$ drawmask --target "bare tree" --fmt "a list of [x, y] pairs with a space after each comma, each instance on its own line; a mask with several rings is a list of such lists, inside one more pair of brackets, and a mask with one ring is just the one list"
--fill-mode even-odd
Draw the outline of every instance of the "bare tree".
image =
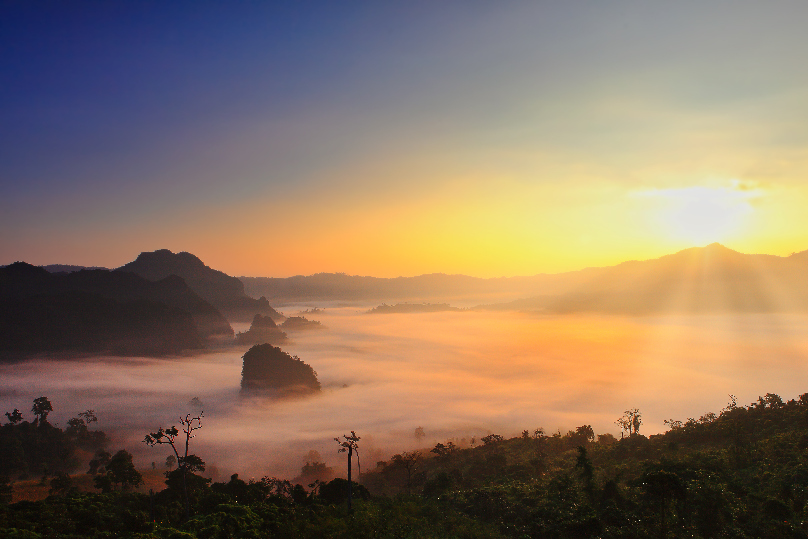
[[359, 476], [361, 479], [361, 466], [359, 463], [359, 457], [357, 441], [361, 438], [356, 435], [354, 431], [351, 431], [351, 436], [343, 435], [344, 441], [340, 440], [338, 437], [333, 439], [341, 446], [338, 452], [348, 452], [348, 510], [351, 511], [352, 497], [352, 481], [351, 477], [352, 465], [352, 456], [355, 451], [357, 454], [357, 462], [359, 469]]
[[[190, 505], [187, 488], [187, 475], [189, 468], [195, 464], [195, 461], [200, 459], [189, 459], [189, 447], [190, 439], [194, 438], [193, 432], [202, 427], [201, 420], [203, 416], [203, 412], [198, 416], [192, 416], [188, 413], [184, 418], [180, 416], [181, 431], [175, 425], [167, 429], [159, 428], [157, 432], [147, 434], [143, 442], [152, 447], [161, 444], [168, 444], [174, 452], [179, 467], [182, 471], [183, 487], [183, 492], [185, 504], [186, 519], [190, 518]], [[185, 435], [184, 454], [181, 456], [177, 447], [177, 439], [180, 435], [180, 431]]]

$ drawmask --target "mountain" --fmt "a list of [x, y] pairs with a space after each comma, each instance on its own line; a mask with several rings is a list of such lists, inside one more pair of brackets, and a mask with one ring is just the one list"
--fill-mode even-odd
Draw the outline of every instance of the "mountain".
[[236, 334], [236, 343], [247, 345], [263, 343], [279, 344], [287, 340], [287, 334], [280, 330], [271, 317], [256, 314], [248, 331]]
[[70, 273], [78, 271], [85, 269], [100, 269], [105, 270], [109, 268], [93, 266], [91, 267], [75, 265], [57, 264], [49, 265], [43, 266], [41, 267], [51, 273]]
[[500, 301], [504, 298], [515, 299], [529, 295], [548, 293], [572, 287], [578, 282], [586, 279], [590, 270], [561, 274], [544, 274], [531, 277], [481, 278], [462, 275], [430, 274], [413, 277], [382, 278], [363, 276], [353, 276], [337, 273], [320, 273], [308, 276], [296, 276], [285, 278], [259, 277], [240, 277], [248, 294], [254, 296], [263, 295], [273, 302], [332, 301], [388, 302], [399, 303], [407, 302], [422, 303], [437, 300], [474, 304], [488, 300]]
[[116, 271], [133, 273], [151, 281], [157, 281], [173, 275], [181, 277], [193, 291], [210, 303], [229, 319], [235, 321], [249, 321], [257, 314], [267, 315], [280, 322], [285, 318], [270, 306], [266, 298], [255, 299], [247, 296], [244, 291], [244, 285], [239, 279], [208, 267], [197, 257], [187, 252], [174, 253], [165, 249], [149, 252], [142, 252], [136, 260], [116, 269]]
[[808, 250], [786, 257], [739, 253], [717, 243], [702, 247], [695, 247], [655, 259], [643, 261], [628, 261], [611, 267], [591, 268], [571, 272], [520, 277], [484, 279], [460, 275], [434, 274], [390, 279], [325, 273], [285, 278], [241, 278], [248, 293], [261, 294], [277, 302], [316, 301], [442, 302], [463, 303], [487, 309], [537, 310], [552, 313], [593, 312], [626, 314], [734, 312], [808, 312]]
[[191, 291], [180, 278], [174, 277], [157, 282], [150, 282], [133, 274], [117, 273], [105, 270], [84, 270], [72, 273], [52, 274], [43, 269], [20, 261], [0, 269], [0, 334], [4, 335], [0, 343], [0, 357], [7, 361], [38, 354], [67, 354], [108, 353], [122, 355], [153, 355], [174, 354], [186, 349], [201, 348], [205, 342], [233, 336], [232, 328], [214, 308]]
[[808, 312], [808, 284], [804, 278], [808, 269], [808, 255], [804, 252], [785, 257], [743, 254], [715, 243], [704, 247], [688, 249], [653, 260], [625, 262], [615, 266], [590, 271], [589, 277], [573, 288], [558, 294], [545, 295], [487, 307], [487, 308], [540, 310], [552, 313], [595, 312], [638, 315], [662, 313], [781, 312]]

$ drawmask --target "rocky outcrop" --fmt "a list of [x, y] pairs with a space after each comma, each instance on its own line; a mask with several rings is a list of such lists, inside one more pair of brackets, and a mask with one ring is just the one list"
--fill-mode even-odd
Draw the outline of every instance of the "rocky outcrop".
[[269, 344], [254, 345], [243, 355], [243, 365], [241, 386], [243, 391], [252, 392], [268, 392], [276, 394], [306, 394], [320, 391], [321, 387], [316, 374], [312, 367], [301, 360], [296, 356], [292, 356], [280, 349]]
[[269, 343], [276, 344], [284, 342], [287, 338], [286, 333], [279, 329], [271, 317], [256, 314], [253, 319], [250, 329], [246, 332], [241, 332], [236, 335], [236, 340], [238, 344], [247, 344], [245, 345], [264, 343]]

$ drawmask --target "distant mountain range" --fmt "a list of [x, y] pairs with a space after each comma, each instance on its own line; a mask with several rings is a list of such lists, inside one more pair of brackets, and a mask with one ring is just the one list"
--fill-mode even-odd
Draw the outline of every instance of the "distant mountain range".
[[643, 315], [661, 313], [784, 312], [808, 312], [808, 252], [796, 253], [788, 257], [743, 254], [715, 243], [701, 248], [691, 248], [653, 260], [625, 262], [615, 266], [587, 271], [587, 277], [557, 293], [531, 297], [488, 307], [500, 309], [518, 309], [539, 310], [554, 313], [588, 312]]
[[[7, 361], [38, 354], [76, 354], [99, 353], [159, 355], [234, 342], [233, 330], [222, 312], [233, 320], [254, 319], [257, 314], [279, 321], [284, 317], [270, 306], [266, 297], [279, 302], [322, 301], [381, 301], [399, 304], [379, 306], [374, 312], [411, 312], [453, 310], [448, 301], [488, 310], [525, 310], [552, 313], [602, 313], [636, 315], [664, 313], [781, 312], [808, 312], [808, 250], [787, 257], [741, 254], [717, 243], [705, 247], [688, 249], [653, 260], [625, 262], [614, 266], [550, 275], [491, 279], [439, 274], [390, 279], [329, 274], [280, 278], [236, 278], [212, 269], [191, 253], [175, 253], [165, 250], [141, 253], [136, 260], [116, 270], [86, 269], [80, 266], [54, 265], [42, 268], [19, 262], [0, 269], [0, 360]], [[246, 294], [264, 296], [256, 300]]]
[[781, 312], [808, 311], [808, 250], [787, 257], [742, 254], [716, 243], [703, 247], [691, 248], [656, 259], [625, 262], [612, 267], [593, 268], [558, 274], [544, 274], [527, 277], [484, 279], [458, 275], [434, 274], [408, 278], [401, 277], [392, 279], [350, 276], [342, 274], [322, 274], [284, 278], [242, 278], [247, 293], [263, 295], [275, 302], [312, 301], [420, 301], [463, 302], [480, 308], [502, 310], [534, 310], [552, 313], [584, 312], [626, 314], [737, 312]]

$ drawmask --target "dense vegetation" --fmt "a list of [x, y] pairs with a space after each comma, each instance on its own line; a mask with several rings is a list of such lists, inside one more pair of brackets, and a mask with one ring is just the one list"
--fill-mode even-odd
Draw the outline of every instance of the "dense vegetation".
[[93, 453], [103, 449], [108, 442], [106, 434], [102, 431], [88, 428], [98, 420], [93, 411], [88, 410], [69, 420], [67, 426], [64, 430], [50, 424], [47, 418], [53, 408], [51, 402], [45, 397], [39, 397], [33, 401], [32, 412], [35, 418], [32, 422], [24, 420], [23, 413], [16, 409], [5, 413], [8, 422], [0, 427], [0, 477], [26, 478], [30, 476], [50, 475], [72, 472], [85, 465]]
[[359, 483], [353, 485], [354, 509], [348, 513], [345, 502], [347, 482], [343, 479], [303, 486], [272, 478], [247, 483], [234, 476], [227, 482], [212, 484], [195, 473], [190, 476], [191, 519], [185, 518], [177, 470], [167, 471], [166, 488], [152, 496], [129, 491], [121, 484], [106, 494], [82, 493], [68, 487], [55, 490], [45, 501], [15, 503], [0, 508], [0, 535], [7, 537], [353, 537], [463, 537], [616, 538], [675, 537], [806, 538], [808, 498], [808, 394], [784, 403], [778, 395], [768, 394], [749, 406], [739, 406], [733, 401], [719, 413], [685, 421], [669, 420], [669, 432], [648, 438], [641, 434], [641, 412], [630, 409], [618, 422], [627, 435], [619, 440], [610, 435], [597, 436], [589, 425], [549, 436], [539, 428], [509, 440], [492, 433], [480, 440], [450, 440], [427, 451], [401, 453], [363, 474]]

